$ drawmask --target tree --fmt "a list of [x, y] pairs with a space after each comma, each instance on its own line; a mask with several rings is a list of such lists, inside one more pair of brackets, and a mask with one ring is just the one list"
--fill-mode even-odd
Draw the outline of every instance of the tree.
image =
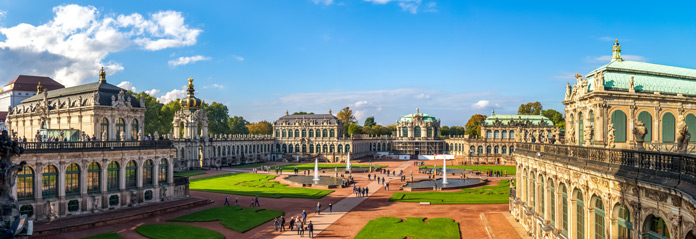
[[473, 138], [479, 138], [481, 135], [481, 126], [484, 122], [487, 116], [479, 114], [474, 114], [469, 120], [465, 126], [465, 134], [470, 136], [468, 137]]
[[347, 124], [355, 123], [355, 118], [353, 114], [353, 111], [348, 107], [344, 107], [336, 116], [337, 118], [342, 121], [344, 125], [349, 125]]
[[308, 112], [310, 113], [306, 112], [302, 112], [303, 111], [299, 112], [295, 112], [291, 115], [314, 115], [314, 113], [312, 112]]
[[440, 132], [441, 136], [447, 136], [451, 135], [449, 133], [449, 127], [447, 126], [443, 126], [440, 128]]
[[347, 130], [347, 134], [350, 136], [351, 136], [355, 134], [361, 134], [362, 132], [362, 130], [360, 126], [354, 123], [352, 123], [348, 126]]
[[271, 135], [273, 130], [272, 124], [267, 121], [261, 121], [256, 123], [252, 123], [246, 126], [250, 134], [263, 135]]
[[230, 128], [227, 122], [229, 117], [228, 112], [228, 107], [220, 103], [214, 102], [209, 105], [203, 102], [201, 109], [206, 113], [208, 120], [208, 128], [209, 134], [226, 134], [230, 133]]
[[[140, 92], [142, 93], [134, 94], [137, 100], [143, 99], [144, 105], [146, 109], [145, 114], [145, 118], [144, 122], [139, 122], [140, 126], [144, 126], [144, 134], [147, 135], [154, 134], [154, 132], [158, 132], [162, 133], [162, 131], [167, 125], [160, 123], [160, 116], [163, 106], [163, 105], [158, 102], [157, 99], [151, 96], [144, 92]], [[171, 126], [171, 120], [166, 123]]]
[[464, 135], [465, 133], [466, 132], [464, 127], [460, 126], [451, 126], [449, 129], [449, 135], [451, 136], [455, 136]]
[[227, 123], [231, 134], [249, 134], [249, 129], [245, 126], [249, 124], [250, 123], [243, 118], [243, 117], [239, 116], [229, 117]]
[[518, 110], [518, 114], [523, 115], [539, 115], [541, 112], [543, 108], [541, 103], [537, 101], [538, 102], [528, 102], [530, 103], [520, 105], [519, 109]]
[[547, 109], [549, 110], [544, 110], [542, 111], [542, 115], [548, 118], [553, 122], [554, 126], [560, 129], [564, 129], [565, 127], [565, 120], [562, 113], [559, 112], [553, 109]]
[[[158, 132], [161, 134], [166, 134], [170, 133], [173, 129], [173, 118], [175, 113], [181, 109], [179, 98], [166, 104], [161, 109], [157, 124], [161, 125]], [[178, 133], [180, 135], [183, 131], [183, 126]], [[175, 132], [175, 138], [178, 138], [178, 134], [177, 136]]]
[[375, 120], [373, 116], [371, 116], [366, 118], [363, 126], [367, 127], [371, 127], [376, 125]]

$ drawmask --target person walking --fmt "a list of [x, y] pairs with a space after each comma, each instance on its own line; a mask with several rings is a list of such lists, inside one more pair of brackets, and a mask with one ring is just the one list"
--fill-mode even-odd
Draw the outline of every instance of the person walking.
[[226, 196], [224, 204], [225, 206], [229, 206], [230, 205], [229, 202], [229, 196]]
[[304, 225], [305, 227], [305, 224], [303, 220], [300, 224], [300, 229], [301, 227], [300, 233], [301, 237], [303, 237], [305, 229]]
[[235, 206], [239, 206], [238, 199], [239, 198], [235, 198]]
[[307, 214], [305, 210], [303, 210], [302, 213], [302, 221], [305, 222], [307, 217]]
[[258, 195], [256, 195], [254, 200], [255, 204], [256, 207], [260, 207], [259, 198], [258, 200]]
[[280, 229], [281, 233], [283, 231], [285, 231], [285, 224], [286, 220], [285, 220], [284, 216], [281, 216], [280, 225]]
[[316, 208], [317, 215], [320, 215], [321, 208], [321, 204], [322, 203], [318, 202]]
[[298, 216], [298, 219], [296, 223], [297, 230], [297, 234], [300, 235], [301, 235], [302, 231], [301, 233], [302, 229], [302, 224], [301, 219], [300, 221]]
[[292, 216], [289, 222], [289, 226], [288, 224], [290, 230], [293, 231], [294, 226], [295, 222], [295, 218], [296, 217]]
[[279, 222], [278, 218], [274, 218], [274, 227], [275, 229], [273, 230], [278, 231], [278, 226]]
[[312, 221], [309, 221], [308, 227], [309, 235], [310, 238], [313, 238], [313, 226]]
[[254, 207], [255, 205], [254, 199], [252, 197], [251, 202], [249, 206], [250, 207]]

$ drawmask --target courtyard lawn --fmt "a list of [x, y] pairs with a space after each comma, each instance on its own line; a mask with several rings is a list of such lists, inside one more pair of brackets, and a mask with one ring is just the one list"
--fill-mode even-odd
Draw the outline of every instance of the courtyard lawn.
[[223, 235], [215, 231], [199, 227], [191, 226], [187, 225], [173, 224], [146, 224], [136, 228], [136, 232], [143, 236], [154, 239], [224, 239]]
[[434, 218], [424, 222], [425, 218], [419, 217], [408, 217], [405, 222], [402, 219], [393, 217], [381, 217], [368, 222], [366, 226], [357, 234], [356, 239], [401, 239], [405, 238], [420, 239], [424, 238], [457, 239], [461, 238], [458, 223], [449, 218]]
[[[324, 190], [308, 188], [289, 187], [276, 181], [269, 181], [276, 177], [276, 175], [242, 173], [238, 174], [224, 174], [201, 178], [192, 179], [188, 187], [192, 190], [238, 195], [266, 197], [269, 198], [281, 198], [285, 197], [294, 198], [309, 198], [316, 199], [321, 198], [334, 191], [332, 190]], [[243, 204], [247, 202], [239, 202]]]
[[220, 221], [221, 224], [228, 228], [242, 233], [252, 229], [266, 222], [273, 220], [273, 218], [283, 215], [283, 211], [277, 210], [270, 210], [253, 207], [242, 208], [237, 206], [222, 206], [193, 213], [172, 219], [171, 221], [188, 222], [197, 222]]
[[509, 202], [509, 194], [510, 180], [500, 180], [497, 186], [484, 186], [479, 188], [469, 189], [462, 189], [461, 191], [451, 192], [441, 192], [437, 191], [425, 192], [395, 192], [389, 200], [399, 202], [429, 202], [432, 204], [500, 204]]
[[268, 165], [272, 165], [272, 163], [268, 162], [263, 162], [261, 163], [253, 163], [249, 164], [235, 165], [229, 167], [231, 168], [254, 168]]
[[[448, 165], [447, 168], [450, 169], [470, 169], [475, 171], [479, 171], [484, 173], [488, 171], [488, 170], [499, 171], [505, 173], [505, 170], [507, 170], [507, 175], [511, 176], [516, 174], [516, 166], [494, 165]], [[433, 168], [433, 166], [422, 166], [419, 168]], [[442, 165], [438, 165], [437, 168], [442, 168]]]
[[[293, 171], [295, 167], [296, 168], [301, 171], [304, 170], [313, 170], [316, 164], [312, 163], [306, 163], [308, 164], [290, 165], [284, 165], [280, 168], [284, 171]], [[346, 164], [320, 164], [318, 165], [319, 169], [323, 169], [333, 171], [336, 167], [340, 170], [346, 168]], [[370, 168], [369, 164], [351, 164], [352, 167], [357, 168]], [[385, 168], [388, 166], [386, 165], [372, 165], [373, 168]]]
[[108, 232], [110, 233], [105, 233], [91, 236], [82, 238], [83, 239], [124, 239], [124, 237], [120, 236], [118, 233], [114, 232]]
[[207, 172], [200, 170], [196, 170], [192, 171], [176, 172], [173, 174], [176, 178], [176, 176], [183, 177], [188, 177], [205, 174]]

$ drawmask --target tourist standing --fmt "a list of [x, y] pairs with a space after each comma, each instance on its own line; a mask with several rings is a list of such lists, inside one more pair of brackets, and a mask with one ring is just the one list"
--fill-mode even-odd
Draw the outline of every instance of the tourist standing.
[[307, 215], [306, 211], [304, 209], [302, 212], [302, 220], [303, 222], [306, 221]]
[[318, 202], [316, 208], [317, 211], [316, 211], [319, 216], [320, 214], [321, 208], [321, 204], [322, 203]]
[[332, 206], [334, 206], [330, 203], [329, 204], [329, 208], [331, 214], [332, 212]]
[[310, 220], [308, 225], [309, 237], [312, 238], [313, 238], [313, 225], [311, 221]]
[[235, 206], [239, 206], [238, 199], [239, 198], [235, 198]]
[[283, 231], [285, 231], [285, 220], [284, 216], [281, 216], [280, 225], [280, 229], [281, 233]]
[[256, 207], [260, 207], [259, 198], [258, 200], [258, 195], [256, 195], [254, 200], [255, 204]]
[[275, 229], [273, 230], [278, 231], [278, 226], [279, 222], [278, 218], [274, 218], [274, 227]]
[[230, 205], [229, 202], [229, 196], [226, 196], [224, 204], [225, 206], [229, 206]]
[[301, 235], [302, 231], [302, 222], [303, 221], [299, 220], [299, 216], [298, 219], [296, 223], [297, 230], [297, 234], [300, 235]]
[[292, 231], [295, 223], [295, 218], [296, 217], [292, 216], [289, 222], [289, 226], [288, 224], [290, 230]]

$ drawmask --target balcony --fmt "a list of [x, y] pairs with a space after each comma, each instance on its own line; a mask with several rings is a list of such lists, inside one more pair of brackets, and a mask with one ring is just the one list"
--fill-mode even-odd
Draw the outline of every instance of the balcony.
[[154, 141], [101, 141], [79, 142], [30, 142], [18, 143], [19, 146], [24, 148], [25, 154], [30, 153], [45, 153], [68, 152], [95, 151], [129, 150], [156, 149], [164, 149], [173, 148], [172, 141], [168, 140], [158, 140]]

